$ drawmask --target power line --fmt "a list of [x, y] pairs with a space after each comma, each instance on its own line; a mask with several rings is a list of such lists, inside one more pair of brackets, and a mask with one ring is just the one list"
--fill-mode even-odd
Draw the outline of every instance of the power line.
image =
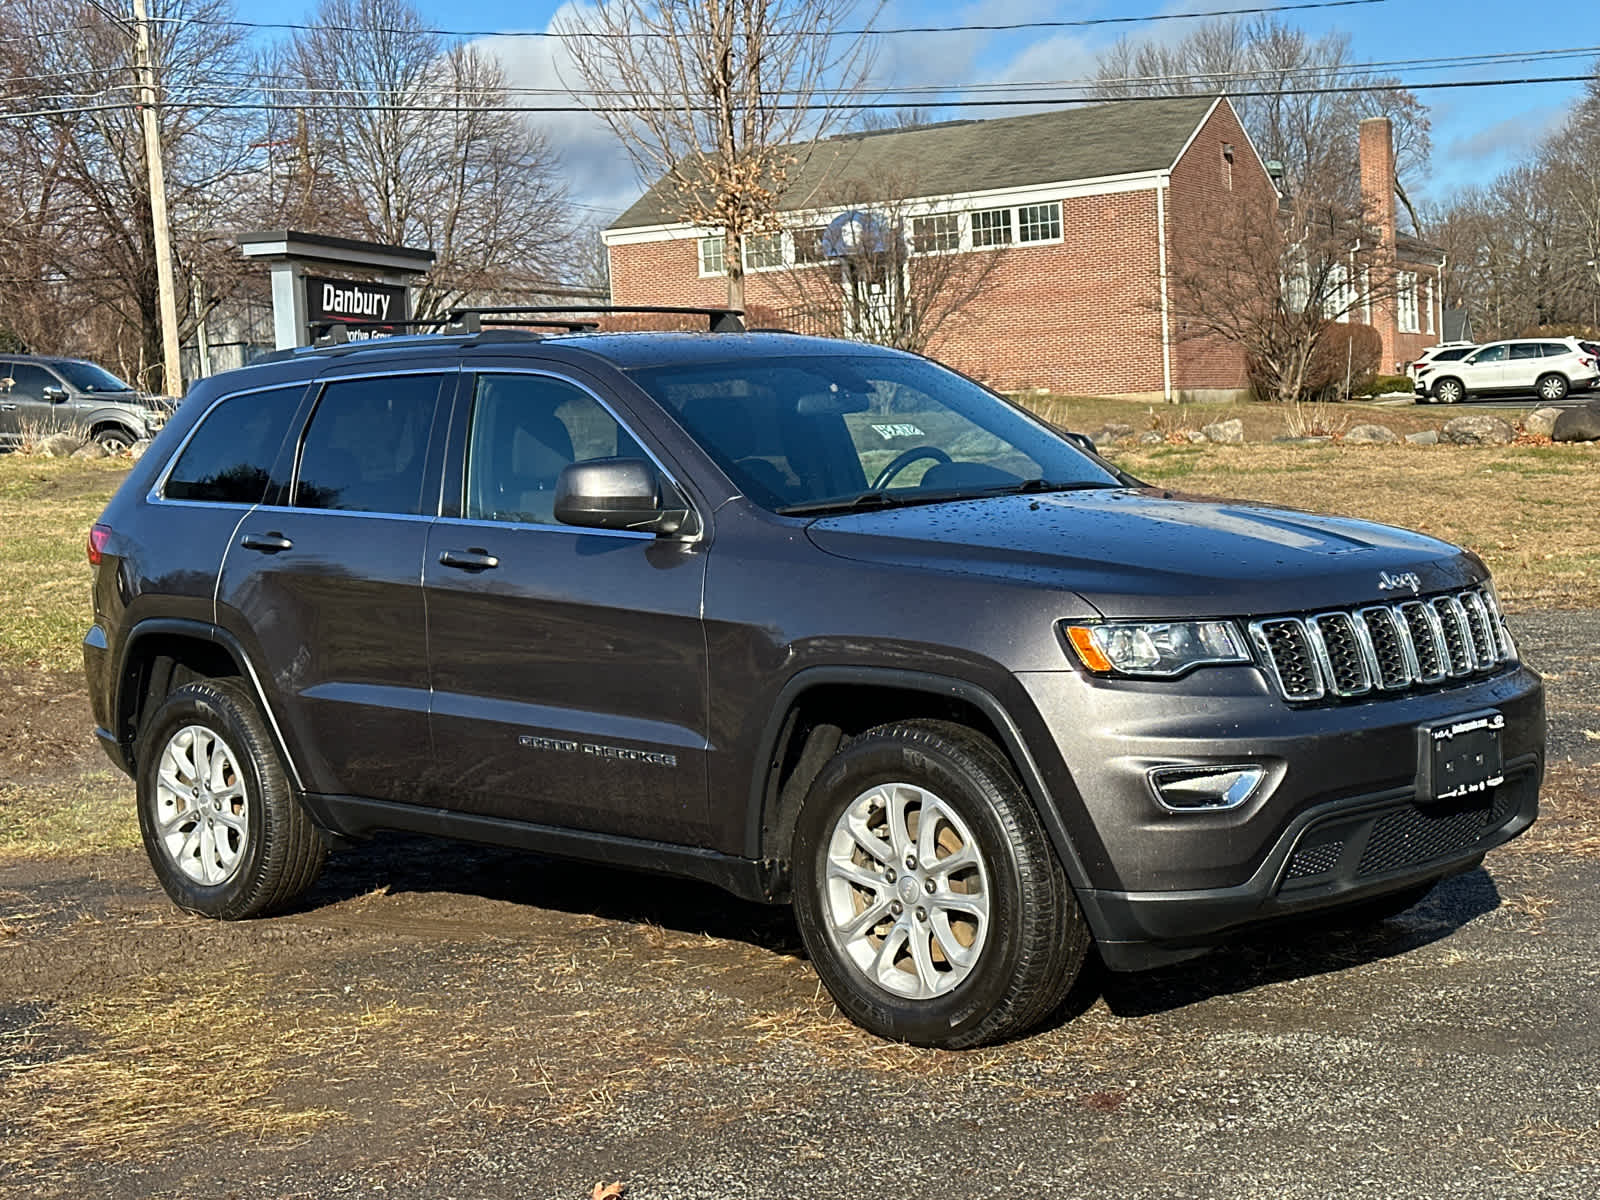
[[[183, 106], [218, 111], [459, 114], [504, 113], [536, 114], [635, 113], [681, 111], [681, 106], [629, 104], [582, 107], [546, 105], [481, 105], [470, 108], [446, 104], [300, 104], [230, 101], [202, 101]], [[1588, 82], [1594, 74], [1580, 74], [1493, 79], [1351, 84], [1315, 87], [1264, 89], [1243, 94], [1252, 98], [1519, 86], [1555, 83]], [[951, 100], [939, 103], [938, 108], [974, 108], [1131, 103], [1222, 93], [1195, 92], [1176, 95], [1098, 96], [1093, 95]], [[0, 113], [0, 121], [27, 119], [82, 112], [133, 111], [139, 105], [128, 102]], [[829, 102], [770, 104], [772, 111], [828, 111], [839, 107]], [[869, 101], [852, 103], [851, 108], [868, 110], [901, 108], [903, 104], [893, 101]]]
[[[970, 32], [1012, 32], [1035, 29], [1083, 28], [1350, 7], [1380, 4], [1388, 0], [1303, 0], [1305, 2], [1171, 13], [1006, 23], [876, 28], [800, 29], [778, 31], [779, 36], [865, 36]], [[467, 39], [498, 37], [560, 40], [653, 38], [669, 35], [648, 31], [592, 32], [575, 30], [470, 30], [422, 27], [359, 25], [350, 26], [300, 22], [255, 21], [232, 18], [167, 17], [154, 22], [263, 30], [348, 32], [409, 35], [416, 34]], [[93, 25], [74, 25], [29, 34], [29, 38], [100, 28]]]

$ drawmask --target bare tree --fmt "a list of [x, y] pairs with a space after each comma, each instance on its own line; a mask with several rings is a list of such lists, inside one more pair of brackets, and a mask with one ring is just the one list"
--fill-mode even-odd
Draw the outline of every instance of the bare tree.
[[[0, 308], [20, 340], [35, 349], [92, 354], [139, 380], [160, 360], [160, 335], [150, 203], [138, 112], [132, 104], [132, 30], [105, 6], [76, 0], [13, 0], [0, 13], [0, 38], [12, 53], [7, 86], [0, 104], [0, 151], [9, 167], [0, 194], [7, 217], [0, 222]], [[229, 108], [210, 81], [229, 77], [246, 62], [240, 32], [222, 23], [233, 14], [225, 0], [153, 0], [153, 55], [163, 95], [160, 119], [175, 254], [180, 279], [214, 278], [221, 287], [237, 268], [221, 219], [237, 202], [252, 171], [255, 116]], [[188, 335], [202, 314], [187, 287], [180, 287], [180, 337]]]
[[1339, 190], [1334, 184], [1297, 191], [1279, 210], [1276, 221], [1270, 211], [1239, 206], [1217, 211], [1175, 244], [1169, 267], [1170, 300], [1180, 337], [1187, 339], [1221, 339], [1243, 349], [1255, 384], [1269, 399], [1296, 402], [1325, 382], [1313, 370], [1331, 332], [1340, 323], [1354, 331], [1373, 306], [1396, 295], [1397, 276], [1387, 251], [1361, 235], [1368, 222], [1362, 210], [1331, 204], [1316, 198]]
[[[1318, 187], [1349, 186], [1337, 165], [1355, 161], [1357, 129], [1362, 117], [1388, 116], [1393, 124], [1396, 152], [1396, 192], [1416, 228], [1421, 227], [1404, 182], [1424, 174], [1431, 149], [1428, 112], [1412, 92], [1393, 89], [1394, 78], [1350, 69], [1350, 36], [1334, 32], [1316, 38], [1267, 14], [1248, 21], [1235, 17], [1202, 22], [1178, 42], [1121, 39], [1099, 58], [1097, 93], [1103, 96], [1183, 94], [1227, 94], [1264, 159], [1283, 162], [1292, 188], [1316, 180]], [[1364, 89], [1346, 93], [1284, 94], [1323, 86]], [[1356, 197], [1348, 194], [1323, 198], [1351, 205]]]
[[743, 246], [748, 236], [778, 230], [777, 206], [792, 170], [818, 138], [846, 117], [850, 99], [864, 87], [872, 62], [872, 39], [839, 33], [861, 7], [853, 0], [602, 0], [593, 9], [563, 17], [556, 29], [573, 37], [571, 52], [584, 89], [574, 93], [609, 125], [625, 146], [646, 185], [659, 180], [679, 221], [724, 230], [729, 305], [744, 308]]
[[471, 45], [448, 45], [428, 29], [412, 4], [390, 0], [322, 0], [309, 28], [296, 33], [271, 71], [287, 108], [274, 123], [272, 141], [285, 148], [283, 176], [271, 175], [272, 200], [288, 213], [311, 213], [320, 226], [390, 243], [420, 245], [434, 250], [437, 263], [418, 292], [418, 316], [434, 315], [472, 294], [491, 292], [506, 276], [557, 276], [565, 270], [570, 216], [557, 159], [542, 136], [517, 114], [503, 111], [509, 100], [501, 69], [491, 57]]
[[828, 207], [852, 212], [850, 227], [841, 237], [822, 226], [798, 227], [791, 232], [796, 261], [771, 281], [791, 320], [797, 319], [806, 332], [857, 339], [922, 353], [938, 343], [941, 332], [985, 293], [1000, 262], [1001, 247], [962, 250], [957, 214], [929, 212], [914, 181], [880, 176], [829, 193]]

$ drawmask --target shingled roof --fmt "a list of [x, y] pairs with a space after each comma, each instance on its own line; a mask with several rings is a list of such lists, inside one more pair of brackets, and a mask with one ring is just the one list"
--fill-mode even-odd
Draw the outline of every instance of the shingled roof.
[[[1216, 101], [1215, 96], [1184, 96], [1109, 103], [992, 120], [966, 120], [903, 129], [844, 134], [818, 142], [793, 171], [778, 208], [785, 212], [829, 205], [829, 197], [870, 188], [886, 179], [914, 181], [916, 195], [929, 197], [1062, 182], [1168, 169]], [[668, 188], [660, 181], [609, 226], [612, 231], [679, 222]]]

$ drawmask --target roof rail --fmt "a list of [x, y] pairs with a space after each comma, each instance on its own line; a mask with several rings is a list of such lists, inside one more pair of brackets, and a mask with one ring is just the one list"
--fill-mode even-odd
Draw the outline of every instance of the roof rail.
[[743, 320], [744, 310], [731, 308], [679, 306], [507, 306], [461, 307], [450, 310], [450, 320], [466, 325], [473, 320], [556, 314], [610, 315], [615, 314], [659, 314], [704, 316], [708, 318], [709, 331], [715, 333], [736, 333], [745, 331]]

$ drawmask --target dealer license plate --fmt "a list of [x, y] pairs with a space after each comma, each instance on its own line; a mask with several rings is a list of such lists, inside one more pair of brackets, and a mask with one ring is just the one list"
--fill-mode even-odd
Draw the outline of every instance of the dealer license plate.
[[1505, 724], [1504, 715], [1497, 711], [1489, 711], [1419, 728], [1419, 755], [1417, 793], [1419, 799], [1440, 801], [1485, 794], [1503, 782], [1501, 737]]

